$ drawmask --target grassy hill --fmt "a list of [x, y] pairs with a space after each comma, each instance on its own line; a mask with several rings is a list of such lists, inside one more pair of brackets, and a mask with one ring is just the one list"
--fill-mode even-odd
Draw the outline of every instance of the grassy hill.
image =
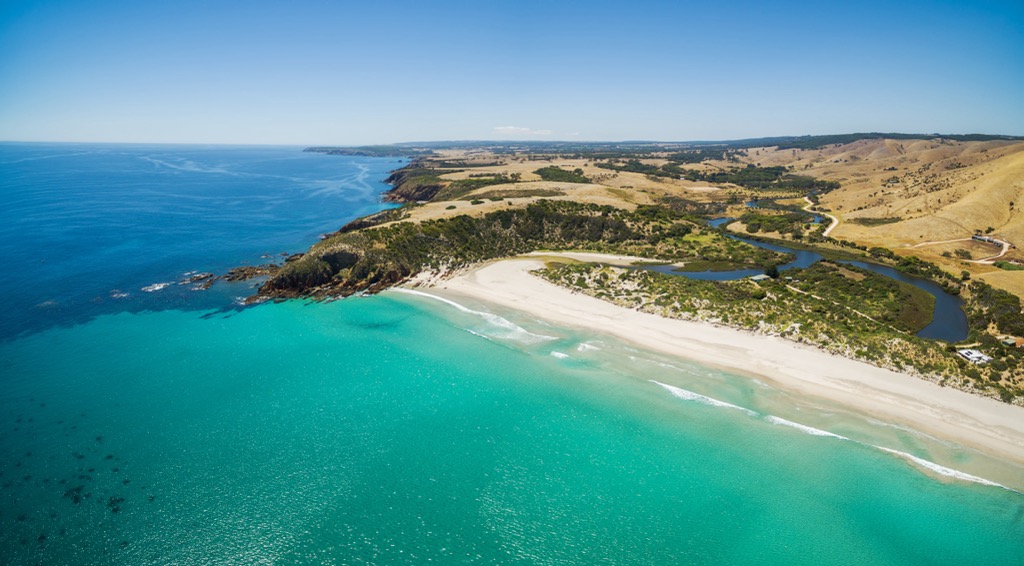
[[[723, 215], [742, 216], [745, 210], [735, 207], [750, 199], [791, 198], [790, 207], [802, 208], [799, 198], [813, 188], [790, 187], [797, 181], [816, 178], [818, 184], [837, 183], [820, 190], [820, 205], [842, 221], [829, 235], [867, 247], [883, 247], [930, 261], [957, 275], [963, 272], [1024, 297], [1024, 271], [1010, 271], [974, 261], [1002, 251], [994, 246], [964, 241], [978, 231], [1024, 247], [1024, 140], [1008, 136], [963, 135], [959, 136], [866, 133], [825, 136], [782, 137], [722, 142], [627, 143], [501, 142], [417, 144], [418, 168], [400, 170], [392, 199], [401, 202], [431, 201], [412, 216], [437, 219], [456, 214], [478, 215], [544, 198], [628, 207], [674, 199], [718, 207]], [[744, 178], [779, 170], [779, 181], [746, 184]], [[1024, 250], [1016, 249], [999, 259], [1024, 262]], [[410, 151], [411, 145], [369, 148], [376, 152]]]
[[[1024, 296], [1024, 273], [1003, 271], [993, 266], [963, 261], [955, 252], [961, 250], [969, 251], [973, 260], [999, 253], [998, 247], [966, 243], [928, 244], [969, 238], [978, 231], [1024, 247], [1024, 142], [1005, 141], [897, 140], [859, 140], [850, 144], [816, 150], [763, 150], [759, 156], [756, 149], [748, 158], [759, 159], [767, 164], [782, 163], [813, 176], [840, 182], [841, 187], [821, 197], [821, 204], [842, 220], [831, 236], [865, 245], [887, 247], [901, 254], [915, 255], [937, 263], [954, 272], [964, 270], [999, 287]], [[1003, 259], [1024, 261], [1024, 250], [1011, 250]]]
[[[933, 317], [930, 296], [875, 275], [823, 264], [755, 285], [750, 282], [701, 282], [622, 271], [593, 289], [631, 305], [692, 306], [700, 313], [674, 312], [669, 316], [696, 316], [758, 331], [796, 333], [789, 337], [897, 370], [912, 367], [933, 379], [1007, 399], [1024, 399], [1024, 365], [1001, 342], [1003, 335], [1024, 335], [1020, 296], [1024, 296], [1024, 270], [1011, 271], [985, 261], [1004, 247], [971, 239], [976, 232], [1024, 245], [1024, 141], [993, 136], [950, 138], [880, 134], [766, 139], [766, 146], [728, 142], [706, 146], [678, 144], [504, 144], [430, 146], [387, 180], [395, 186], [387, 198], [404, 206], [353, 222], [280, 267], [259, 290], [263, 298], [330, 297], [377, 291], [411, 279], [436, 277], [474, 263], [538, 249], [601, 251], [674, 263], [681, 270], [756, 268], [772, 274], [782, 258], [736, 240], [727, 231], [777, 240], [833, 258], [875, 261], [932, 281], [965, 300], [971, 341], [995, 359], [987, 367], [971, 367], [948, 346], [913, 335]], [[603, 268], [592, 265], [565, 282], [575, 288]], [[1015, 248], [999, 258], [1010, 262], [1024, 258]], [[636, 276], [651, 284], [650, 294], [640, 293]], [[725, 217], [738, 219], [715, 228], [707, 221]], [[387, 155], [392, 147], [355, 149]]]

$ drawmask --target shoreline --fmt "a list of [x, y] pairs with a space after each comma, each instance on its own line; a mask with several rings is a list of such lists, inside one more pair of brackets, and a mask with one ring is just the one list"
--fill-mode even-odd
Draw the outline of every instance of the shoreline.
[[[786, 390], [805, 396], [816, 397], [892, 423], [908, 425], [917, 430], [978, 450], [984, 454], [1024, 465], [1024, 408], [1018, 407], [854, 360], [780, 338], [699, 322], [665, 318], [615, 305], [556, 285], [529, 272], [544, 266], [542, 259], [523, 256], [477, 265], [447, 279], [424, 277], [406, 284], [467, 296], [480, 301], [518, 310], [552, 323], [600, 332], [648, 349], [743, 374], [766, 378]], [[636, 258], [600, 256], [605, 262], [628, 261]], [[593, 261], [597, 254], [571, 254]]]

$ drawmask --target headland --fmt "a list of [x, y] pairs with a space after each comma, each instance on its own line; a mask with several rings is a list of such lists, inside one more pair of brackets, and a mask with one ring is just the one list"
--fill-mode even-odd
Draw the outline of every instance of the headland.
[[[1024, 287], [1024, 256], [1013, 242], [1024, 240], [1020, 208], [1012, 198], [1023, 187], [1024, 140], [1005, 136], [929, 136], [906, 134], [852, 134], [712, 143], [462, 143], [309, 149], [326, 153], [410, 156], [412, 160], [387, 180], [394, 185], [384, 198], [402, 205], [351, 222], [272, 272], [254, 300], [306, 297], [325, 299], [378, 292], [428, 274], [439, 280], [481, 263], [541, 250], [633, 256], [633, 265], [608, 266], [604, 262], [563, 256], [552, 260], [543, 274], [549, 282], [626, 307], [665, 317], [701, 322], [782, 339], [887, 370], [1013, 404], [1024, 405], [1024, 334], [1020, 292]], [[968, 209], [978, 212], [956, 230], [941, 219]], [[987, 216], [975, 210], [979, 201], [987, 202]], [[917, 244], [905, 235], [920, 228]]]
[[[606, 333], [647, 348], [745, 374], [766, 377], [784, 389], [927, 432], [1008, 461], [1024, 464], [1024, 354], [1016, 348], [1024, 334], [1024, 319], [1019, 294], [1024, 256], [1012, 242], [1024, 240], [1014, 193], [991, 188], [1007, 181], [1015, 191], [1024, 188], [1012, 175], [1024, 166], [1024, 141], [993, 136], [982, 139], [875, 134], [708, 145], [664, 144], [471, 144], [426, 147], [312, 148], [324, 153], [406, 154], [413, 160], [391, 175], [385, 199], [400, 205], [351, 222], [279, 266], [258, 270], [268, 277], [252, 301], [309, 298], [325, 300], [405, 286], [425, 286], [524, 311], [542, 319]], [[941, 229], [943, 215], [956, 214], [983, 197], [993, 211], [964, 230]], [[944, 207], [894, 215], [894, 206], [906, 211], [921, 194], [942, 193]], [[916, 242], [893, 235], [904, 225], [929, 227]]]

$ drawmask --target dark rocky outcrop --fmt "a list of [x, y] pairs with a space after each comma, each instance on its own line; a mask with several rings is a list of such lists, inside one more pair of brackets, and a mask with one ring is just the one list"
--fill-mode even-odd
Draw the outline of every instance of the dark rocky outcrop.
[[259, 297], [278, 299], [298, 297], [330, 298], [364, 292], [374, 293], [403, 282], [424, 270], [447, 271], [485, 260], [513, 255], [540, 248], [591, 249], [605, 245], [616, 246], [630, 241], [639, 243], [650, 239], [639, 228], [651, 221], [634, 213], [606, 207], [565, 202], [541, 201], [522, 209], [498, 210], [477, 218], [463, 215], [419, 223], [403, 222], [338, 233], [317, 244], [302, 258], [285, 265], [260, 288]]
[[384, 201], [400, 203], [412, 203], [432, 200], [448, 183], [440, 178], [435, 170], [423, 167], [421, 163], [415, 161], [408, 166], [398, 170], [391, 174], [385, 181], [394, 187], [384, 194]]
[[219, 278], [212, 273], [206, 272], [202, 272], [189, 275], [178, 282], [179, 285], [199, 284], [198, 287], [205, 290], [211, 287]]
[[231, 282], [250, 280], [255, 277], [264, 276], [271, 276], [278, 272], [281, 266], [274, 264], [264, 264], [256, 266], [243, 266], [234, 268], [228, 271], [221, 279]]

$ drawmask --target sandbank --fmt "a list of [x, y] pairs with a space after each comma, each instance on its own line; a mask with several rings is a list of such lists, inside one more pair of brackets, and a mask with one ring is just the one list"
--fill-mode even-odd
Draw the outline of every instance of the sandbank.
[[[619, 306], [563, 288], [530, 273], [544, 265], [540, 257], [523, 256], [477, 266], [448, 279], [420, 280], [428, 286], [504, 307], [521, 310], [537, 318], [560, 325], [598, 331], [651, 350], [743, 373], [761, 376], [792, 392], [821, 398], [892, 423], [900, 424], [1024, 465], [1024, 408], [939, 385], [914, 376], [891, 371], [780, 338], [705, 323], [665, 318]], [[590, 254], [566, 254], [579, 259], [615, 263], [638, 259]]]

